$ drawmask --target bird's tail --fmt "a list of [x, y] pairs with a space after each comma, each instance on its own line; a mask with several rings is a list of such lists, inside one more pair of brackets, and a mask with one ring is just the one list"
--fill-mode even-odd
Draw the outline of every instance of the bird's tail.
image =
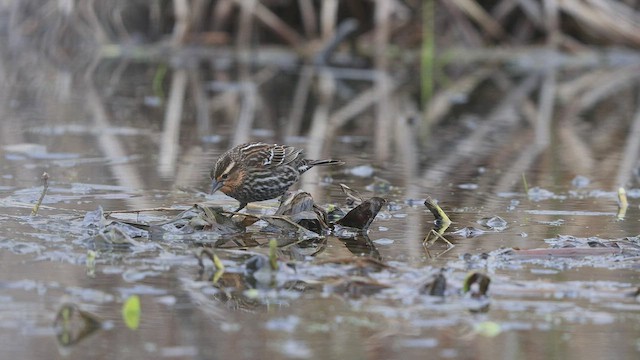
[[307, 160], [307, 163], [309, 167], [314, 166], [335, 165], [345, 165], [344, 161], [338, 160], [326, 159], [328, 160]]

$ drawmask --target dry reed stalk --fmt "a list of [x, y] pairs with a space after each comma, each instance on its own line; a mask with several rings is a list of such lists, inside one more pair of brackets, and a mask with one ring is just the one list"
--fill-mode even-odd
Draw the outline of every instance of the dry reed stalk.
[[326, 42], [333, 37], [337, 22], [337, 17], [339, 1], [335, 0], [323, 0], [322, 3], [320, 15], [321, 21], [320, 25], [321, 29], [322, 40]]
[[[330, 142], [332, 138], [328, 133], [329, 125], [329, 112], [334, 100], [336, 88], [336, 80], [332, 73], [321, 68], [318, 74], [318, 103], [313, 114], [306, 152], [308, 158], [317, 159], [323, 158], [324, 149], [326, 144]], [[310, 193], [316, 200], [319, 196], [319, 188], [317, 180], [317, 169], [312, 169], [302, 175], [301, 182], [301, 187]]]
[[394, 82], [389, 87], [384, 89], [387, 93], [380, 93], [380, 89], [374, 86], [369, 89], [362, 92], [349, 102], [333, 112], [329, 117], [327, 135], [328, 137], [332, 137], [338, 129], [354, 118], [362, 112], [366, 110], [378, 100], [380, 96], [388, 96], [396, 90], [399, 84]]
[[388, 63], [387, 56], [390, 31], [391, 0], [377, 0], [374, 14], [376, 27], [374, 38], [376, 46], [374, 62], [376, 71], [376, 81], [374, 86], [377, 88], [376, 117], [376, 124], [374, 133], [375, 153], [377, 161], [383, 161], [388, 159], [390, 154], [390, 145], [391, 137], [389, 133], [392, 129], [389, 123], [396, 120], [391, 115], [391, 108], [389, 100], [389, 89], [391, 86], [391, 81], [387, 73]]
[[194, 185], [194, 181], [198, 181], [198, 182], [207, 176], [208, 168], [203, 166], [203, 161], [206, 157], [201, 146], [190, 146], [181, 157], [180, 162], [177, 163], [177, 167], [174, 179], [174, 187], [180, 188], [181, 187], [189, 187]]
[[[535, 142], [531, 142], [531, 138], [530, 134], [523, 134], [522, 136], [518, 136], [519, 141], [513, 141], [514, 144], [524, 145], [517, 149], [518, 156], [507, 165], [503, 163], [503, 165], [510, 170], [502, 172], [502, 174], [491, 188], [492, 193], [498, 193], [511, 192], [515, 188], [517, 188], [521, 185], [519, 181], [522, 175], [531, 169], [534, 163], [541, 153], [543, 149], [538, 146]], [[491, 213], [496, 209], [502, 206], [502, 204], [494, 204], [492, 209], [490, 204], [484, 211]]]
[[210, 126], [211, 122], [210, 114], [209, 112], [210, 106], [207, 95], [205, 93], [201, 73], [198, 69], [192, 68], [188, 70], [190, 87], [193, 97], [196, 109], [196, 121], [198, 134], [210, 134], [211, 132]]
[[318, 26], [316, 18], [316, 12], [312, 0], [298, 0], [298, 5], [300, 9], [303, 25], [306, 35], [308, 39], [313, 39], [317, 37], [317, 28]]
[[149, 3], [149, 19], [150, 25], [149, 30], [153, 36], [160, 36], [163, 26], [162, 7], [160, 2], [154, 1]]
[[640, 14], [628, 6], [619, 1], [581, 0], [557, 0], [559, 8], [560, 8], [578, 21], [583, 23], [588, 26], [591, 31], [599, 35], [614, 41], [618, 41], [622, 40], [636, 45], [640, 45]]
[[640, 76], [640, 66], [634, 64], [632, 65], [614, 69], [614, 71], [610, 72], [608, 77], [591, 89], [583, 94], [580, 99], [578, 111], [583, 111], [596, 105], [600, 101], [618, 92], [627, 87], [635, 85]]
[[506, 17], [510, 15], [512, 12], [518, 8], [518, 2], [511, 0], [502, 0], [491, 9], [490, 15], [498, 22], [503, 23]]
[[220, 0], [215, 3], [213, 13], [213, 26], [212, 31], [222, 31], [226, 26], [229, 21], [232, 17], [231, 15], [233, 11], [234, 7], [232, 0]]
[[158, 170], [161, 175], [170, 178], [175, 175], [176, 165], [179, 149], [179, 138], [182, 113], [186, 91], [187, 81], [187, 71], [184, 69], [177, 69], [173, 72], [171, 82], [161, 138], [158, 161]]
[[252, 55], [250, 52], [251, 39], [253, 24], [253, 14], [258, 0], [244, 0], [240, 2], [240, 10], [238, 30], [236, 36], [237, 55], [240, 61], [240, 77], [245, 78], [249, 76], [249, 70], [247, 67]]
[[[550, 17], [554, 15], [553, 6], [552, 2], [555, 2], [555, 0], [543, 0], [544, 4], [541, 5], [539, 1], [535, 0], [517, 0], [518, 4], [520, 8], [527, 17], [536, 27], [541, 28], [544, 26], [545, 21], [543, 12], [548, 12]], [[551, 23], [555, 23], [557, 21], [552, 19]]]
[[[84, 76], [86, 87], [87, 110], [93, 115], [92, 117], [95, 128], [105, 130], [111, 127], [109, 116], [106, 109], [94, 84], [93, 79], [93, 74], [99, 62], [95, 61], [88, 69]], [[139, 190], [144, 188], [144, 182], [137, 166], [131, 164], [118, 161], [109, 161], [108, 166], [114, 178], [120, 186], [134, 190]], [[120, 140], [117, 136], [107, 131], [97, 131], [96, 134], [98, 147], [103, 155], [109, 159], [123, 159], [129, 156]], [[145, 199], [141, 197], [132, 197], [125, 200], [134, 208], [150, 207]]]
[[109, 42], [109, 37], [103, 27], [96, 13], [95, 6], [95, 0], [87, 0], [78, 4], [80, 10], [84, 15], [92, 31], [93, 37], [97, 43], [101, 44], [105, 44]]
[[505, 37], [505, 33], [501, 25], [497, 22], [480, 6], [472, 0], [452, 0], [451, 2], [471, 18], [486, 32], [495, 39], [501, 39]]
[[131, 36], [124, 22], [123, 13], [125, 10], [125, 6], [115, 6], [110, 12], [112, 24], [115, 29], [121, 42], [123, 38], [125, 42], [131, 41]]
[[554, 110], [554, 107], [556, 95], [556, 74], [557, 70], [554, 65], [549, 65], [545, 72], [540, 90], [539, 99], [539, 109], [535, 127], [535, 143], [539, 149], [543, 149], [547, 147], [551, 139], [551, 127]]
[[189, 30], [190, 22], [189, 9], [189, 5], [186, 0], [173, 0], [173, 8], [175, 16], [175, 22], [172, 35], [171, 41], [173, 46], [177, 47], [183, 44], [187, 34]]
[[543, 5], [545, 26], [547, 31], [548, 39], [548, 44], [551, 46], [556, 46], [559, 42], [559, 13], [558, 0], [544, 0]]
[[620, 163], [616, 178], [616, 186], [627, 186], [631, 178], [634, 167], [638, 164], [638, 158], [640, 155], [640, 95], [637, 101], [638, 107], [636, 111], [629, 131], [627, 136], [625, 148], [623, 152], [623, 157]]
[[250, 139], [250, 133], [255, 117], [257, 102], [257, 87], [253, 82], [247, 81], [242, 86], [242, 106], [240, 107], [240, 111], [233, 136], [232, 145], [236, 145], [248, 142]]
[[316, 72], [315, 67], [309, 66], [304, 66], [299, 76], [292, 102], [291, 111], [289, 115], [285, 132], [285, 136], [288, 137], [299, 135], [304, 112], [311, 87]]
[[453, 168], [462, 162], [485, 155], [489, 151], [494, 150], [490, 147], [483, 145], [488, 135], [495, 131], [496, 128], [506, 131], [505, 127], [513, 124], [518, 120], [516, 109], [529, 94], [537, 87], [538, 79], [538, 75], [534, 74], [527, 77], [501, 101], [489, 115], [482, 121], [480, 125], [471, 132], [468, 137], [458, 143], [455, 152], [444, 154], [431, 166], [422, 174], [421, 179], [428, 184], [437, 184], [441, 182], [446, 174], [450, 174]]
[[[415, 180], [418, 173], [420, 148], [418, 145], [418, 138], [420, 133], [419, 122], [420, 115], [417, 105], [409, 100], [407, 96], [396, 94], [393, 99], [399, 103], [395, 106], [402, 111], [395, 126], [395, 157], [398, 162], [402, 164], [402, 168], [404, 183], [400, 184], [404, 189], [404, 199], [417, 199], [424, 196], [424, 188]], [[424, 237], [424, 214], [413, 211], [408, 213], [408, 215], [403, 221], [403, 230], [407, 239], [420, 239]], [[418, 253], [422, 250], [422, 245], [417, 241], [411, 241], [406, 244], [405, 253], [408, 256]]]
[[321, 70], [318, 74], [318, 104], [314, 112], [312, 120], [311, 128], [309, 132], [309, 145], [306, 150], [309, 158], [322, 158], [325, 142], [332, 138], [328, 133], [329, 127], [329, 112], [333, 101], [336, 88], [336, 80], [329, 71]]
[[449, 112], [454, 105], [452, 98], [455, 96], [461, 96], [468, 97], [477, 87], [481, 83], [490, 75], [491, 71], [489, 68], [481, 67], [476, 70], [457, 80], [445, 89], [443, 89], [434, 94], [426, 107], [427, 108], [425, 116], [427, 123], [433, 126], [441, 122]]
[[558, 86], [558, 97], [560, 102], [568, 102], [576, 98], [582, 93], [594, 88], [599, 84], [605, 81], [609, 76], [609, 70], [599, 69], [593, 69], [595, 70], [580, 74], [574, 79], [565, 81]]
[[[296, 49], [301, 49], [304, 44], [304, 38], [298, 34], [295, 30], [278, 17], [268, 8], [260, 2], [256, 0], [233, 0], [243, 8], [243, 10], [248, 12], [254, 16], [290, 45]], [[241, 23], [241, 29], [242, 27], [242, 21]]]
[[556, 126], [555, 131], [559, 143], [563, 144], [564, 151], [559, 152], [559, 156], [563, 164], [575, 174], [588, 174], [592, 172], [596, 165], [594, 158], [594, 154], [590, 143], [579, 135], [579, 131], [576, 125], [576, 118], [566, 118]]
[[210, 0], [192, 0], [191, 5], [189, 13], [189, 18], [190, 28], [192, 32], [199, 32], [203, 33], [209, 30], [203, 27], [203, 26], [207, 16], [206, 10], [209, 4]]
[[443, 8], [447, 10], [448, 14], [453, 18], [453, 22], [464, 37], [466, 42], [474, 47], [480, 47], [483, 43], [483, 39], [480, 33], [473, 25], [467, 16], [464, 15], [463, 11], [450, 1], [439, 2]]

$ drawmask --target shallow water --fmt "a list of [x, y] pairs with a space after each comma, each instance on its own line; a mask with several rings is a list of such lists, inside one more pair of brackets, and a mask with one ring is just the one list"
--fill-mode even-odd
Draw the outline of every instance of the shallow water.
[[[207, 93], [217, 116], [205, 122], [199, 120], [189, 91], [178, 129], [171, 134], [163, 122], [166, 98], [152, 91], [150, 82], [158, 64], [106, 60], [99, 63], [89, 82], [78, 74], [44, 66], [6, 62], [3, 74], [13, 80], [3, 84], [1, 96], [0, 221], [0, 339], [6, 358], [98, 357], [133, 358], [157, 356], [169, 358], [418, 358], [427, 352], [441, 358], [637, 358], [640, 352], [640, 304], [636, 292], [640, 283], [638, 256], [627, 253], [571, 257], [523, 257], [504, 255], [500, 249], [549, 248], [569, 237], [601, 241], [626, 239], [637, 245], [640, 228], [638, 154], [631, 147], [637, 102], [622, 88], [568, 121], [558, 115], [548, 127], [525, 120], [516, 110], [528, 109], [500, 102], [528, 81], [499, 69], [467, 104], [457, 105], [454, 112], [431, 128], [426, 139], [406, 135], [419, 132], [400, 118], [390, 123], [397, 130], [388, 159], [376, 157], [380, 144], [371, 131], [372, 115], [366, 114], [341, 129], [319, 152], [324, 156], [342, 159], [348, 164], [341, 168], [312, 170], [301, 186], [320, 204], [345, 204], [338, 183], [346, 184], [367, 198], [376, 195], [389, 200], [370, 228], [368, 246], [330, 237], [313, 244], [319, 253], [296, 263], [296, 271], [284, 269], [267, 282], [246, 279], [244, 263], [252, 254], [267, 254], [269, 236], [252, 229], [242, 245], [227, 245], [215, 250], [227, 269], [215, 285], [211, 261], [201, 270], [194, 255], [199, 248], [217, 245], [218, 235], [204, 235], [197, 240], [171, 237], [156, 242], [143, 238], [131, 249], [97, 249], [95, 261], [91, 257], [93, 231], [83, 218], [101, 206], [105, 212], [160, 207], [186, 208], [204, 202], [234, 209], [237, 203], [221, 194], [207, 196], [209, 166], [237, 135], [233, 125], [242, 101], [232, 93], [222, 102], [219, 92]], [[258, 113], [248, 137], [314, 148], [319, 146], [307, 137], [284, 137], [278, 122], [292, 94], [273, 94], [280, 84], [273, 79], [258, 90], [264, 114]], [[60, 344], [53, 323], [62, 303], [71, 303], [103, 320], [101, 328], [72, 345]], [[444, 235], [454, 246], [451, 250], [440, 240], [425, 250], [422, 241], [433, 227], [433, 216], [422, 203], [428, 195], [436, 198], [453, 223]], [[363, 254], [377, 258], [393, 268], [354, 274], [353, 265], [321, 264], [329, 260]], [[460, 292], [468, 272], [477, 270], [492, 278], [487, 297], [475, 299]], [[129, 329], [122, 317], [123, 302], [134, 294], [142, 299], [139, 328]], [[428, 296], [418, 290], [441, 270], [448, 281], [444, 297]], [[148, 222], [165, 220], [176, 213], [164, 212], [114, 214], [116, 218]], [[626, 186], [630, 205], [623, 220], [617, 220], [617, 186]], [[41, 173], [49, 173], [49, 189], [37, 216], [29, 215], [42, 190]], [[273, 212], [276, 200], [248, 207], [251, 213]], [[485, 227], [486, 219], [498, 216], [507, 222], [503, 229]], [[468, 238], [455, 233], [470, 226], [484, 232]], [[539, 89], [534, 83], [528, 102], [535, 108]], [[576, 75], [559, 71], [560, 87]], [[293, 259], [292, 250], [281, 248], [281, 258]], [[211, 78], [196, 84], [215, 89]], [[286, 81], [295, 81], [297, 73], [288, 69]], [[551, 136], [536, 144], [537, 132]], [[218, 70], [233, 80], [235, 74]], [[617, 67], [598, 71], [620, 71]]]

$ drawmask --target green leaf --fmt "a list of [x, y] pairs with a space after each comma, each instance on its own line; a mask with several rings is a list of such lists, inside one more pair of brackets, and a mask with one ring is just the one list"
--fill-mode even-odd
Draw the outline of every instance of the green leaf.
[[273, 271], [277, 271], [278, 269], [277, 246], [277, 240], [275, 239], [271, 239], [269, 243], [269, 262], [270, 266]]
[[502, 329], [500, 324], [492, 321], [485, 321], [475, 325], [474, 328], [475, 332], [483, 336], [488, 337], [494, 337], [501, 333]]
[[135, 330], [139, 327], [140, 320], [141, 314], [141, 310], [140, 299], [138, 295], [132, 295], [127, 299], [123, 305], [122, 312], [123, 319], [128, 328]]

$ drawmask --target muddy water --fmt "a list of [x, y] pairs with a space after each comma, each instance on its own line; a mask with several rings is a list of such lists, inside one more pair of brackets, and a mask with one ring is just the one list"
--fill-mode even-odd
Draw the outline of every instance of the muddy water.
[[[638, 154], [633, 145], [635, 99], [623, 86], [573, 117], [555, 115], [548, 124], [519, 112], [536, 108], [545, 77], [504, 74], [500, 69], [422, 138], [407, 135], [421, 132], [403, 117], [391, 121], [396, 130], [387, 159], [377, 157], [382, 141], [371, 132], [372, 114], [364, 114], [321, 147], [322, 155], [346, 160], [346, 167], [310, 172], [302, 186], [321, 204], [345, 205], [338, 183], [345, 183], [366, 197], [377, 195], [389, 200], [369, 230], [369, 243], [357, 245], [331, 236], [315, 244], [320, 251], [296, 263], [296, 271], [282, 271], [273, 282], [249, 282], [244, 275], [244, 263], [252, 254], [266, 254], [268, 236], [251, 229], [251, 241], [217, 251], [227, 271], [214, 285], [212, 263], [201, 270], [194, 255], [208, 241], [165, 238], [161, 241], [142, 240], [131, 249], [95, 249], [89, 224], [83, 220], [87, 212], [169, 207], [184, 209], [195, 203], [217, 204], [233, 210], [237, 202], [220, 194], [206, 196], [208, 168], [238, 133], [235, 122], [245, 104], [233, 89], [220, 91], [220, 84], [195, 71], [210, 106], [215, 116], [201, 120], [194, 94], [188, 91], [178, 127], [165, 120], [167, 94], [175, 83], [165, 78], [162, 92], [151, 85], [162, 65], [103, 61], [88, 76], [51, 67], [7, 62], [0, 106], [2, 138], [0, 169], [0, 340], [5, 358], [149, 358], [418, 358], [428, 354], [443, 358], [637, 358], [640, 352], [640, 304], [634, 294], [640, 284], [639, 258], [633, 253], [569, 257], [510, 257], [500, 251], [511, 248], [528, 249], [569, 246], [573, 242], [624, 240], [637, 245], [640, 230]], [[292, 94], [273, 95], [280, 85], [275, 76], [258, 89], [261, 110], [247, 133], [247, 137], [317, 148], [309, 137], [284, 137], [282, 120]], [[58, 310], [67, 302], [101, 319], [100, 329], [68, 346], [60, 340], [53, 325]], [[421, 242], [433, 227], [433, 216], [422, 203], [428, 194], [436, 199], [454, 222], [444, 235], [454, 248], [439, 240], [426, 248]], [[393, 267], [355, 276], [350, 265], [321, 265], [323, 261], [359, 256], [365, 253]], [[487, 296], [477, 300], [460, 292], [468, 272], [478, 271], [492, 278]], [[128, 327], [122, 316], [123, 303], [134, 294], [141, 298], [139, 327]], [[448, 285], [443, 298], [418, 291], [442, 270]], [[178, 212], [119, 213], [116, 218], [148, 222], [165, 220]], [[624, 220], [617, 220], [617, 186], [626, 186], [630, 205]], [[49, 188], [37, 217], [29, 215], [42, 190], [41, 173], [49, 173]], [[512, 105], [501, 100], [527, 87], [527, 104]], [[252, 213], [272, 212], [277, 204], [273, 201], [248, 207]], [[557, 82], [560, 89], [578, 75], [558, 72]], [[470, 238], [456, 233], [468, 227], [483, 232]], [[485, 227], [487, 217], [505, 220], [499, 227]], [[284, 247], [279, 254], [284, 259], [296, 258]], [[281, 74], [288, 81], [297, 81], [289, 69]], [[373, 282], [384, 285], [382, 291], [371, 290]], [[600, 72], [620, 72], [619, 68], [604, 68]], [[221, 71], [216, 78], [235, 76]]]

